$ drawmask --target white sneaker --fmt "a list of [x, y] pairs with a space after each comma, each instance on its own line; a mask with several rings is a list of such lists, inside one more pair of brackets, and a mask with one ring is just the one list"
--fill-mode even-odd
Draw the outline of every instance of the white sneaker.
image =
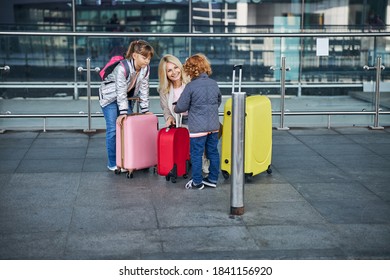
[[192, 179], [188, 181], [185, 186], [186, 189], [195, 189], [202, 190], [204, 188], [204, 184], [202, 183], [201, 183], [197, 185], [194, 184]]
[[117, 170], [117, 166], [109, 167], [108, 165], [107, 168], [111, 171], [113, 171]]
[[204, 178], [202, 182], [204, 185], [209, 187], [216, 188], [217, 186], [217, 184], [216, 183], [211, 181], [207, 178]]

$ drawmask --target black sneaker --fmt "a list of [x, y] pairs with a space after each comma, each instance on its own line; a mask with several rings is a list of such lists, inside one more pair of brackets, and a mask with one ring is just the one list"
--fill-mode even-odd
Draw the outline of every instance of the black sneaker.
[[211, 182], [208, 178], [204, 178], [202, 182], [205, 186], [215, 188], [217, 187], [217, 184], [213, 182]]
[[204, 184], [202, 183], [201, 183], [197, 185], [194, 184], [192, 179], [188, 181], [185, 186], [186, 189], [196, 189], [200, 190], [204, 188]]

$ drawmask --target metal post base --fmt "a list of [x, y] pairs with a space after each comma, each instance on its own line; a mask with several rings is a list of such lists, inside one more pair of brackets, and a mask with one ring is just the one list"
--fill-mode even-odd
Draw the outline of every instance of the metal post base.
[[97, 131], [94, 129], [84, 129], [83, 132], [86, 133], [94, 133]]
[[381, 126], [369, 126], [369, 129], [374, 130], [382, 130], [385, 128]]
[[279, 130], [286, 131], [290, 129], [289, 127], [280, 127], [276, 129]]
[[230, 210], [231, 215], [243, 215], [245, 211], [244, 212], [244, 207], [231, 207], [231, 212]]

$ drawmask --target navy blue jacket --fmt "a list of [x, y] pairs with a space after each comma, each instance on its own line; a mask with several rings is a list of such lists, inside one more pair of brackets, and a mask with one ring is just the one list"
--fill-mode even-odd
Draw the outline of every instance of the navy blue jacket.
[[216, 81], [209, 78], [207, 74], [203, 73], [198, 77], [189, 82], [185, 87], [174, 109], [175, 113], [180, 113], [188, 111], [188, 126], [190, 133], [209, 132], [219, 130], [219, 113], [218, 109], [221, 103], [221, 93]]

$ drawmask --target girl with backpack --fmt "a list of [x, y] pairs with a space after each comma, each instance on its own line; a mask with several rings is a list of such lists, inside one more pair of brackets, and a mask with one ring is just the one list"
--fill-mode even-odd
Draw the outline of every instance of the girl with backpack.
[[116, 161], [116, 122], [120, 123], [122, 118], [127, 114], [131, 114], [133, 110], [133, 106], [132, 102], [128, 100], [129, 97], [138, 96], [140, 100], [139, 104], [141, 113], [149, 114], [149, 79], [150, 69], [149, 65], [154, 53], [154, 48], [147, 42], [142, 40], [138, 40], [130, 43], [127, 51], [123, 63], [118, 63], [112, 72], [107, 75], [99, 89], [99, 100], [104, 116], [106, 124], [106, 146], [108, 158], [107, 168], [112, 171], [117, 170]]

